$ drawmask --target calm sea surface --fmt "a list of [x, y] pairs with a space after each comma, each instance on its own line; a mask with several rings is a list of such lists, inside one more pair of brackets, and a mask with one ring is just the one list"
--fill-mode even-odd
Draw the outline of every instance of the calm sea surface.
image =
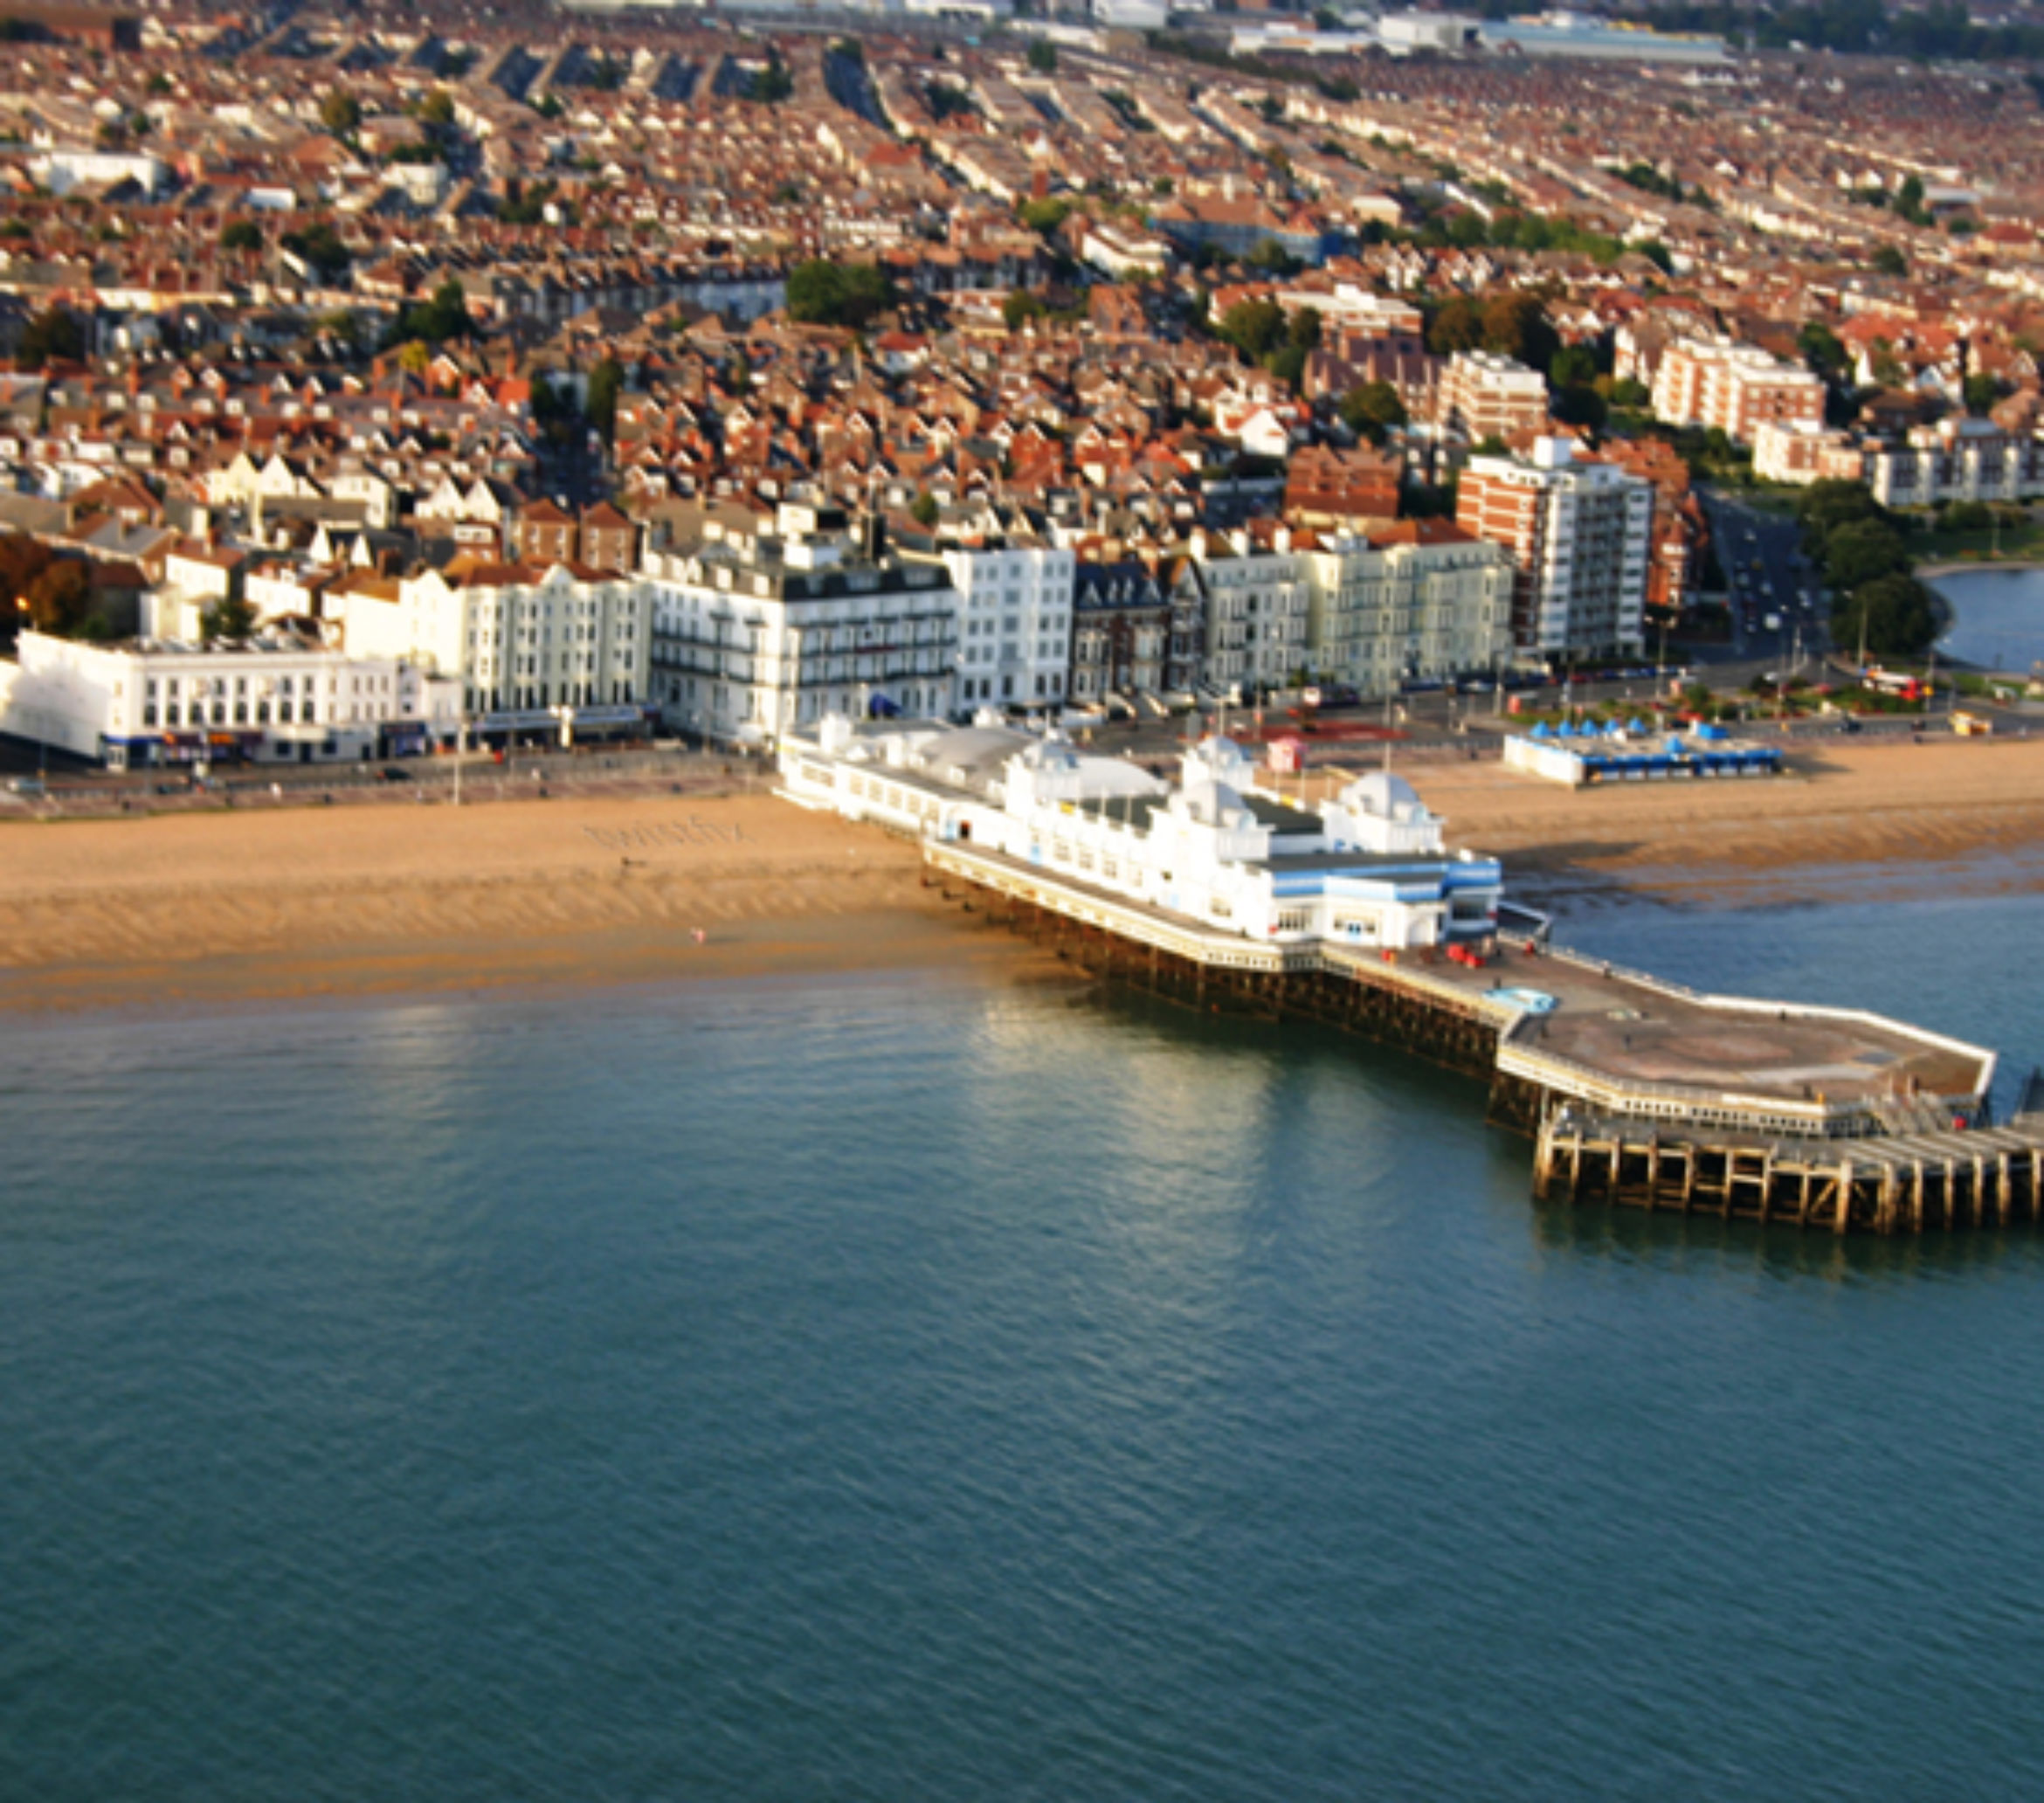
[[[1329, 1034], [1208, 1021], [1130, 1000], [894, 978], [811, 986], [710, 984], [594, 997], [6, 1023], [0, 1057], [0, 1793], [5, 1800], [1397, 1799], [2004, 1799], [2044, 1792], [2044, 1240], [2026, 1232], [1889, 1244], [1530, 1206], [1526, 1148], [1482, 1128], [1481, 1090]], [[1571, 937], [1690, 979], [1883, 1005], [2032, 1054], [2044, 1050], [2034, 899], [1696, 915], [1625, 903], [1578, 916]]]
[[1951, 604], [1954, 617], [1952, 629], [1938, 642], [1940, 653], [1986, 670], [2000, 669], [2017, 675], [2027, 674], [2033, 664], [2044, 660], [2044, 569], [1962, 570], [1937, 578], [1931, 585]]

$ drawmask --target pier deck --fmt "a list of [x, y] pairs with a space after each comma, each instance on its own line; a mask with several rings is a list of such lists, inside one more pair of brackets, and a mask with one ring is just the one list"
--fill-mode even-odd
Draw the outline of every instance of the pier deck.
[[1508, 939], [1481, 970], [1443, 961], [1426, 966], [1429, 977], [1475, 994], [1522, 988], [1555, 998], [1554, 1012], [1528, 1015], [1509, 1039], [1513, 1051], [1540, 1053], [1598, 1073], [1634, 1091], [1709, 1096], [1730, 1095], [1785, 1103], [1861, 1105], [1887, 1125], [1950, 1126], [1931, 1098], [1981, 1095], [1992, 1080], [1992, 1055], [1867, 1013], [1699, 995], [1677, 984], [1590, 960], [1563, 949], [1529, 954]]
[[1265, 943], [981, 847], [931, 840], [924, 847], [932, 881], [959, 884], [991, 918], [1052, 939], [1079, 964], [1208, 1005], [1229, 998], [1273, 1016], [1302, 1015], [1387, 1040], [1491, 1082], [1490, 1119], [1536, 1138], [1535, 1194], [1885, 1233], [2038, 1219], [2044, 1210], [2044, 1115], [2020, 1116], [2004, 1129], [1985, 1126], [1985, 1103], [1996, 1068], [1992, 1053], [1865, 1012], [1702, 994], [1654, 977], [1510, 936], [1477, 968], [1438, 954], [1384, 954], [1328, 942]]

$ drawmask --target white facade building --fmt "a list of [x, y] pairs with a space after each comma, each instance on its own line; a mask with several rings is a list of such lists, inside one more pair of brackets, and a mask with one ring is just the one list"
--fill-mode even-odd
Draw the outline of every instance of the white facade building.
[[1460, 480], [1456, 518], [1462, 528], [1507, 548], [1516, 567], [1513, 611], [1514, 646], [1523, 653], [1562, 657], [1637, 653], [1644, 639], [1643, 612], [1651, 544], [1654, 494], [1652, 485], [1610, 465], [1576, 459], [1569, 439], [1542, 438], [1530, 459], [1488, 456], [1471, 458]]
[[1306, 662], [1308, 600], [1299, 554], [1293, 549], [1289, 534], [1281, 527], [1266, 545], [1243, 528], [1225, 534], [1194, 533], [1191, 541], [1191, 556], [1177, 574], [1179, 592], [1189, 590], [1199, 600], [1203, 622], [1201, 669], [1205, 684], [1223, 694], [1288, 684]]
[[902, 548], [906, 564], [942, 567], [956, 598], [956, 708], [967, 712], [984, 706], [1056, 708], [1066, 700], [1071, 657], [1076, 553], [1043, 542], [1025, 527], [1009, 530], [991, 514], [968, 533], [947, 537], [927, 550]]
[[1303, 662], [1322, 680], [1346, 682], [1371, 696], [1395, 693], [1404, 682], [1496, 671], [1511, 651], [1512, 562], [1502, 548], [1440, 523], [1404, 522], [1376, 538], [1342, 535], [1320, 539], [1301, 555], [1308, 618]]
[[611, 732], [643, 724], [650, 695], [654, 588], [639, 577], [580, 579], [557, 566], [542, 573], [528, 566], [457, 560], [445, 572], [430, 570], [400, 582], [365, 577], [342, 584], [327, 598], [328, 615], [341, 619], [349, 653], [407, 659], [457, 681], [470, 729], [482, 734], [558, 731], [564, 743], [579, 733]]
[[104, 645], [55, 638], [30, 630], [20, 633], [15, 661], [0, 664], [0, 731], [121, 768], [218, 759], [307, 763], [345, 761], [421, 749], [434, 736], [452, 737], [460, 706], [459, 687], [404, 659], [352, 656], [285, 636], [258, 639], [240, 647], [150, 641]]
[[853, 545], [844, 510], [784, 502], [770, 531], [740, 532], [711, 520], [701, 542], [686, 549], [650, 555], [646, 564], [653, 598], [652, 653], [653, 698], [669, 724], [715, 738], [762, 742], [820, 722], [829, 714], [949, 715], [958, 704], [958, 598], [943, 566], [862, 555]]
[[1328, 943], [1369, 952], [1429, 947], [1495, 932], [1502, 876], [1495, 860], [1445, 850], [1440, 826], [1402, 778], [1383, 771], [1360, 778], [1310, 812], [1254, 787], [1254, 770], [1239, 746], [1212, 738], [1186, 752], [1177, 787], [1122, 759], [1087, 755], [1053, 733], [1040, 738], [1003, 728], [864, 729], [838, 717], [781, 742], [784, 791], [796, 801], [993, 853], [1108, 895], [1138, 902], [1195, 925], [1266, 943]]

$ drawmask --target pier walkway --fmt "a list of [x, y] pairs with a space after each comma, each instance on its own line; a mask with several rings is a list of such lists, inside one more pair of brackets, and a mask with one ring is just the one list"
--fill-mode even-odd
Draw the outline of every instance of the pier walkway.
[[2027, 1116], [1999, 1129], [1985, 1124], [1995, 1054], [1868, 1012], [1706, 994], [1519, 936], [1502, 935], [1479, 964], [1434, 952], [1397, 956], [1321, 941], [1266, 943], [969, 843], [925, 841], [929, 878], [999, 921], [1049, 939], [1080, 964], [1207, 1005], [1227, 1000], [1273, 1015], [1298, 1014], [1369, 1033], [1491, 1082], [1490, 1118], [1536, 1138], [1536, 1195], [1721, 1212], [1738, 1218], [1890, 1233], [2037, 1218], [2044, 1194], [2044, 1116]]

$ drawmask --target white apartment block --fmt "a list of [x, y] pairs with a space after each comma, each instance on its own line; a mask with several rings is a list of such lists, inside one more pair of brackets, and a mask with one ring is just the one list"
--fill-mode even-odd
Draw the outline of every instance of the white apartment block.
[[557, 732], [566, 743], [578, 733], [608, 733], [643, 724], [649, 697], [654, 598], [650, 584], [632, 577], [580, 581], [558, 566], [542, 574], [526, 566], [457, 560], [445, 571], [430, 570], [401, 581], [361, 577], [342, 582], [326, 598], [328, 616], [340, 619], [350, 654], [407, 658], [458, 682], [469, 730], [480, 735]]
[[1322, 539], [1300, 556], [1308, 612], [1304, 664], [1318, 680], [1352, 684], [1367, 695], [1391, 694], [1407, 681], [1496, 671], [1510, 655], [1514, 565], [1504, 549], [1440, 522], [1405, 522], [1375, 539], [1345, 535]]
[[1722, 341], [1678, 340], [1667, 347], [1656, 369], [1652, 387], [1652, 407], [1656, 418], [1672, 425], [1721, 428], [1736, 444], [1751, 445], [1764, 423], [1822, 425], [1826, 396], [1822, 381], [1809, 370], [1780, 361], [1757, 347]]
[[1537, 371], [1510, 358], [1487, 352], [1467, 352], [1452, 356], [1441, 377], [1437, 397], [1437, 423], [1442, 430], [1475, 444], [1491, 438], [1505, 439], [1518, 432], [1543, 430], [1548, 421], [1548, 390], [1545, 378]]
[[1865, 459], [1865, 475], [1875, 499], [1887, 507], [1927, 507], [1947, 501], [2021, 501], [2044, 494], [2044, 439], [2034, 434], [2009, 432], [1986, 419], [1958, 418], [1910, 430], [1902, 446], [1881, 445], [1868, 448]]
[[783, 503], [771, 532], [736, 532], [711, 521], [701, 542], [686, 550], [655, 554], [646, 561], [654, 596], [652, 649], [653, 698], [669, 724], [715, 738], [761, 743], [821, 721], [826, 715], [948, 716], [958, 707], [958, 598], [945, 568], [863, 555], [853, 545], [847, 515], [839, 508]]
[[1650, 552], [1653, 486], [1608, 465], [1575, 460], [1570, 440], [1545, 438], [1536, 440], [1532, 458], [1476, 457], [1463, 471], [1456, 520], [1465, 530], [1507, 548], [1516, 565], [1512, 635], [1517, 652], [1543, 656], [1578, 657], [1635, 653], [1644, 641], [1642, 618]]
[[1861, 480], [1866, 476], [1867, 455], [1857, 439], [1843, 431], [1806, 421], [1768, 422], [1757, 427], [1753, 439], [1753, 468], [1758, 478], [1791, 486], [1807, 486], [1821, 480]]
[[1076, 553], [1041, 542], [1025, 528], [1010, 531], [991, 515], [968, 532], [947, 538], [930, 550], [901, 550], [904, 564], [939, 568], [947, 575], [956, 598], [956, 706], [967, 713], [983, 706], [1057, 708], [1065, 701], [1070, 667]]
[[405, 659], [353, 656], [280, 634], [231, 646], [143, 640], [112, 645], [68, 640], [23, 631], [13, 662], [0, 662], [0, 731], [121, 768], [213, 761], [334, 763], [417, 750], [454, 734], [460, 708], [460, 687]]
[[1220, 692], [1288, 684], [1305, 663], [1308, 617], [1306, 588], [1288, 532], [1280, 528], [1267, 546], [1241, 528], [1225, 535], [1195, 532], [1190, 541], [1191, 558], [1179, 569], [1175, 585], [1179, 598], [1197, 598], [1202, 619], [1202, 680]]

